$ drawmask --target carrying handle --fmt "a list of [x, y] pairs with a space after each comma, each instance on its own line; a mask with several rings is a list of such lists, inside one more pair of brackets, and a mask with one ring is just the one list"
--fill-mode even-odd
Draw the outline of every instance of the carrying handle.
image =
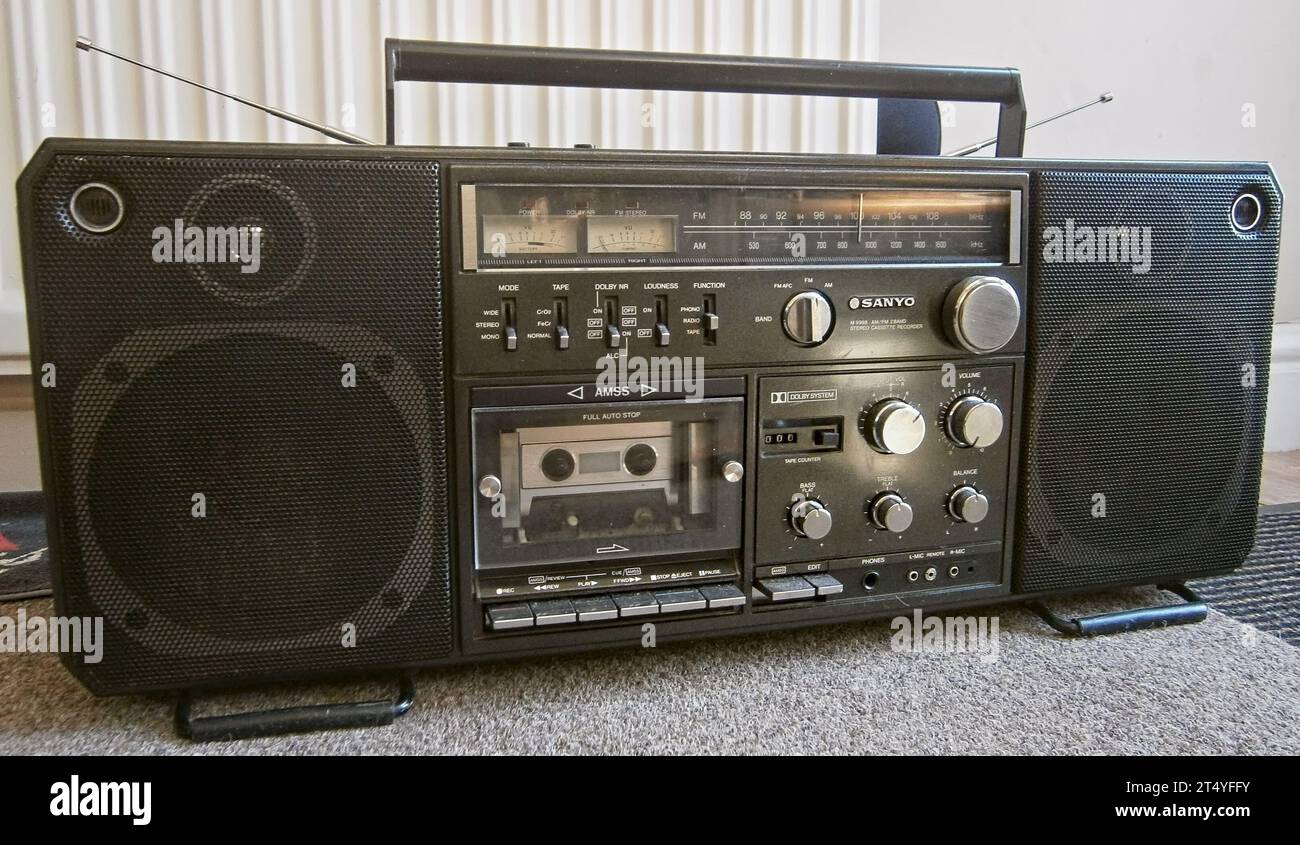
[[1160, 589], [1170, 592], [1184, 599], [1184, 603], [1126, 610], [1084, 617], [1066, 619], [1052, 612], [1043, 603], [1033, 603], [1029, 607], [1055, 630], [1068, 636], [1092, 637], [1155, 628], [1199, 623], [1207, 618], [1208, 607], [1195, 592], [1181, 583], [1159, 584]]
[[386, 38], [386, 144], [395, 144], [395, 83], [401, 81], [447, 82], [644, 90], [713, 92], [985, 102], [1000, 104], [996, 156], [1015, 157], [1022, 155], [1026, 115], [1019, 70], [762, 57], [441, 42]]
[[178, 735], [196, 742], [220, 742], [285, 734], [337, 729], [386, 726], [410, 710], [415, 698], [414, 680], [408, 675], [401, 675], [399, 696], [394, 699], [294, 707], [196, 718], [192, 714], [192, 697], [190, 691], [182, 691], [178, 696], [175, 714], [175, 728]]

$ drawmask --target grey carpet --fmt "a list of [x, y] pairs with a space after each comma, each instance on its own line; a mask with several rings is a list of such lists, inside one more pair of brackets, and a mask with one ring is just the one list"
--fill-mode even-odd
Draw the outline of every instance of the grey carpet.
[[1190, 583], [1194, 590], [1217, 610], [1275, 635], [1295, 646], [1300, 646], [1300, 503], [1261, 507], [1254, 549], [1243, 567], [1232, 574]]
[[[999, 660], [986, 664], [978, 656], [893, 653], [888, 622], [827, 627], [785, 633], [420, 673], [420, 696], [412, 713], [391, 727], [195, 746], [172, 737], [168, 701], [155, 697], [94, 699], [48, 655], [0, 654], [0, 753], [695, 753], [840, 753], [1298, 753], [1300, 741], [1300, 649], [1214, 611], [1204, 624], [1088, 640], [1063, 640], [1023, 610], [1001, 608]], [[374, 696], [383, 686], [298, 688], [203, 702], [200, 712]], [[1060, 612], [1089, 613], [1157, 599], [1151, 590], [1055, 605]], [[28, 613], [50, 613], [48, 602], [34, 601]], [[0, 606], [0, 614], [17, 612], [13, 604]]]

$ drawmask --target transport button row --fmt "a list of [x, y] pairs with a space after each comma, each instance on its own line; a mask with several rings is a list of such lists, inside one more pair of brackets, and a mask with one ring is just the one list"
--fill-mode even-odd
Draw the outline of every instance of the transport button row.
[[490, 630], [499, 631], [605, 621], [617, 619], [739, 607], [745, 604], [745, 594], [733, 584], [712, 584], [699, 587], [574, 597], [495, 605], [485, 611], [485, 624]]

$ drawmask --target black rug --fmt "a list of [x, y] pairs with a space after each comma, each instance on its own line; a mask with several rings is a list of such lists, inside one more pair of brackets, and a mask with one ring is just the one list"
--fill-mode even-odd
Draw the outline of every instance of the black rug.
[[40, 492], [0, 494], [0, 601], [37, 597], [50, 594], [50, 583], [43, 512], [43, 496]]
[[1261, 507], [1254, 550], [1242, 568], [1229, 575], [1188, 584], [1214, 609], [1275, 635], [1295, 646], [1300, 646], [1300, 502]]
[[[1293, 645], [1300, 646], [1300, 503], [1261, 507], [1255, 548], [1243, 567], [1230, 575], [1194, 582], [1190, 585], [1215, 609], [1279, 637]], [[50, 581], [43, 517], [43, 500], [40, 493], [0, 494], [0, 601], [37, 597], [50, 594]]]

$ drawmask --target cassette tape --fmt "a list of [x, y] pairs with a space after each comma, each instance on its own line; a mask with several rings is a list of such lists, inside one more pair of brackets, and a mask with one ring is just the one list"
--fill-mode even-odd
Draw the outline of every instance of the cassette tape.
[[694, 402], [679, 400], [620, 404], [614, 412], [609, 406], [587, 405], [479, 409], [474, 412], [476, 503], [476, 559], [479, 567], [531, 565], [739, 547], [742, 499], [743, 398], [730, 397]]

